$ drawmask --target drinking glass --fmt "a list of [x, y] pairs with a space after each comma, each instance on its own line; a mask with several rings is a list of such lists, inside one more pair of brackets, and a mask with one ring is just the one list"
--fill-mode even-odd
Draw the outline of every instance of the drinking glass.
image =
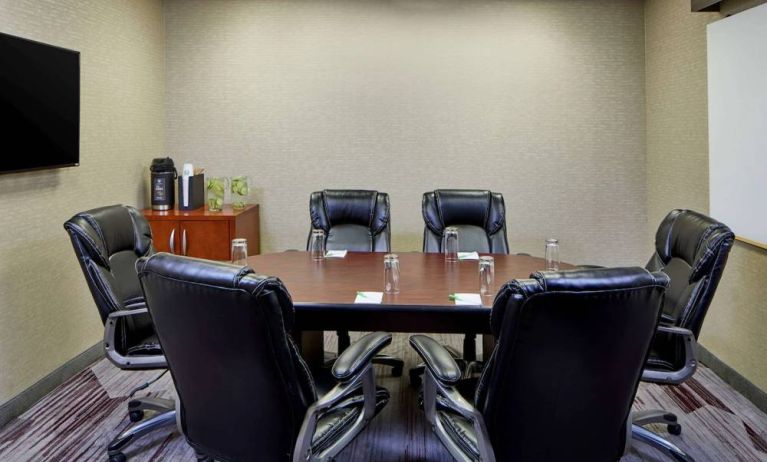
[[494, 286], [494, 258], [490, 256], [483, 256], [479, 258], [480, 296], [492, 295]]
[[309, 247], [312, 259], [318, 261], [323, 260], [325, 255], [325, 234], [323, 230], [319, 229], [316, 229], [312, 231]]
[[458, 251], [459, 247], [458, 234], [458, 229], [454, 227], [448, 227], [444, 229], [443, 240], [443, 251], [445, 255], [445, 260], [451, 262], [458, 261]]
[[246, 207], [248, 201], [250, 189], [249, 188], [250, 184], [249, 177], [245, 176], [236, 176], [231, 178], [231, 183], [230, 187], [232, 206], [235, 209], [242, 209]]
[[398, 255], [394, 254], [386, 254], [384, 257], [384, 294], [398, 294], [399, 292], [400, 269]]
[[545, 249], [545, 269], [548, 271], [558, 271], [560, 263], [559, 256], [559, 244], [557, 239], [547, 239]]
[[231, 255], [233, 264], [243, 266], [247, 266], [247, 258], [248, 254], [247, 247], [247, 240], [243, 238], [237, 238], [232, 240]]
[[224, 177], [213, 177], [208, 179], [207, 184], [207, 193], [208, 211], [221, 211], [223, 207], [225, 194], [228, 182], [228, 178]]

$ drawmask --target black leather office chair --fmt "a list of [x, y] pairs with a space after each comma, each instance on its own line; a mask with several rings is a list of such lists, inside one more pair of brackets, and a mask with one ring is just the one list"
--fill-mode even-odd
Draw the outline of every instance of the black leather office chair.
[[[324, 190], [311, 193], [309, 207], [311, 226], [307, 243], [307, 251], [313, 230], [317, 229], [325, 231], [326, 250], [345, 250], [363, 252], [391, 252], [390, 207], [388, 194], [369, 190]], [[380, 355], [374, 359], [374, 363], [392, 366], [392, 376], [401, 376], [404, 368], [404, 363], [402, 359], [386, 355]], [[338, 331], [338, 355], [350, 345], [349, 333], [345, 331]]]
[[[104, 345], [106, 356], [112, 363], [121, 369], [163, 369], [167, 367], [145, 305], [134, 263], [140, 258], [154, 253], [151, 231], [145, 218], [134, 207], [114, 205], [79, 213], [67, 221], [64, 226], [70, 237], [78, 260], [105, 327], [104, 334]], [[118, 435], [107, 447], [111, 462], [125, 461], [125, 457], [121, 452], [127, 444], [144, 434], [175, 422], [175, 403], [170, 400], [155, 398], [131, 399], [128, 404], [130, 420], [139, 423]], [[152, 410], [157, 415], [142, 421], [146, 410]]]
[[[505, 217], [506, 213], [504, 200], [502, 194], [484, 190], [462, 190], [440, 189], [430, 192], [424, 193], [422, 201], [422, 212], [425, 224], [423, 242], [423, 252], [442, 253], [442, 238], [446, 227], [454, 227], [458, 229], [459, 251], [487, 253], [509, 254]], [[460, 352], [449, 346], [444, 346], [464, 369], [476, 360], [474, 356], [476, 339], [476, 333], [465, 333], [464, 338], [464, 351]], [[420, 376], [425, 369], [422, 364], [410, 369], [409, 374], [411, 385], [416, 386], [420, 383]], [[477, 362], [472, 368], [481, 367]]]
[[[491, 329], [499, 340], [476, 386], [463, 392], [474, 392], [473, 406], [459, 392], [460, 370], [450, 354], [431, 338], [421, 335], [411, 336], [411, 344], [427, 364], [424, 385], [424, 410], [434, 431], [457, 461], [543, 461], [570, 460], [594, 462], [619, 460], [628, 448], [632, 429], [630, 411], [658, 321], [668, 277], [662, 273], [651, 273], [641, 268], [611, 268], [537, 273], [531, 279], [510, 281], [501, 288], [495, 300], [491, 316]], [[677, 448], [664, 448], [681, 460], [692, 460]], [[585, 422], [596, 422], [599, 431]]]
[[491, 253], [508, 254], [509, 250], [506, 229], [504, 200], [502, 194], [484, 190], [455, 190], [441, 189], [423, 194], [422, 211], [425, 223], [423, 245], [423, 252], [442, 252], [442, 238], [445, 227], [454, 227], [458, 229], [460, 251], [476, 251], [482, 253]]
[[[662, 271], [671, 278], [663, 307], [661, 322], [652, 346], [642, 380], [649, 382], [665, 384], [680, 384], [693, 375], [697, 367], [696, 344], [703, 322], [725, 267], [734, 238], [732, 231], [725, 225], [702, 214], [688, 210], [673, 210], [667, 215], [658, 228], [655, 241], [655, 252], [646, 266], [649, 271]], [[648, 410], [636, 413], [632, 419], [637, 426], [655, 423], [666, 424], [670, 434], [681, 434], [681, 426], [674, 414], [661, 410]], [[645, 438], [661, 439], [656, 435], [646, 431]]]
[[166, 356], [179, 398], [179, 426], [200, 460], [239, 461], [310, 461], [330, 459], [343, 449], [389, 400], [386, 389], [376, 387], [371, 358], [391, 342], [391, 334], [381, 332], [369, 334], [353, 344], [335, 362], [332, 372], [338, 383], [318, 399], [314, 381], [290, 335], [295, 317], [289, 293], [278, 279], [254, 274], [251, 268], [161, 253], [138, 262], [139, 275], [149, 309]]

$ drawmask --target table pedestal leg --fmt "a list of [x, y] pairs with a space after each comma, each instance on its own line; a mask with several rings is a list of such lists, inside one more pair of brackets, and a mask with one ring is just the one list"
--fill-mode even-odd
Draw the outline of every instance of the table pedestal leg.
[[489, 334], [482, 334], [482, 359], [485, 363], [489, 359], [492, 352], [495, 347], [495, 343], [496, 341], [494, 336]]
[[302, 331], [300, 337], [300, 346], [301, 354], [304, 360], [310, 368], [316, 370], [321, 368], [324, 364], [324, 335], [323, 331]]
[[464, 337], [463, 344], [463, 359], [469, 362], [476, 360], [476, 334], [470, 334], [466, 333]]
[[337, 331], [338, 341], [338, 348], [337, 352], [339, 356], [345, 349], [347, 349], [350, 345], [350, 336], [348, 331]]

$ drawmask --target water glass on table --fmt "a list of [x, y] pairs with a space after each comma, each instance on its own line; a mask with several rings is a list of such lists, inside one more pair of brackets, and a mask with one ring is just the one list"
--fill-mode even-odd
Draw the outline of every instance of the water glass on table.
[[400, 269], [398, 255], [394, 254], [386, 254], [384, 257], [384, 294], [399, 294]]
[[237, 238], [232, 240], [231, 254], [232, 263], [236, 265], [245, 266], [247, 265], [248, 250], [247, 249], [247, 240], [243, 238]]
[[560, 266], [559, 253], [559, 244], [557, 239], [550, 238], [546, 240], [545, 253], [545, 269], [548, 271], [558, 271]]
[[494, 294], [494, 258], [491, 256], [480, 256], [479, 261], [480, 296], [488, 296]]
[[325, 235], [324, 230], [316, 229], [312, 231], [309, 246], [310, 255], [313, 260], [318, 261], [323, 260], [325, 255]]
[[445, 256], [445, 260], [449, 262], [453, 262], [458, 261], [458, 252], [459, 248], [458, 233], [458, 229], [455, 227], [447, 227], [444, 231], [442, 245]]

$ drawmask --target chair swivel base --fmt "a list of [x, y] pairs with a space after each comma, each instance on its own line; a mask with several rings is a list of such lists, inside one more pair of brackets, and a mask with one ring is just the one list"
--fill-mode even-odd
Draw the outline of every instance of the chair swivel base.
[[693, 458], [675, 445], [658, 435], [644, 428], [634, 424], [631, 429], [632, 437], [634, 439], [646, 443], [666, 454], [674, 460], [680, 462], [695, 462]]
[[[672, 413], [661, 410], [646, 410], [644, 411], [632, 412], [630, 417], [631, 425], [631, 438], [635, 440], [641, 441], [659, 450], [669, 456], [674, 460], [681, 462], [694, 462], [694, 459], [672, 443], [642, 426], [652, 424], [665, 424], [670, 434], [675, 435], [680, 435], [682, 428], [678, 421], [677, 416]], [[629, 440], [626, 444], [630, 444]]]
[[682, 427], [678, 422], [677, 416], [675, 414], [662, 410], [647, 410], [632, 413], [632, 423], [639, 426], [645, 426], [651, 424], [665, 424], [669, 433], [676, 436], [680, 435], [682, 431]]
[[145, 397], [147, 398], [133, 399], [128, 402], [129, 416], [130, 421], [135, 423], [141, 421], [145, 415], [144, 411], [149, 410], [159, 412], [161, 413], [170, 410], [175, 409], [175, 402], [172, 400], [160, 398]]
[[205, 454], [204, 453], [196, 452], [196, 458], [197, 462], [214, 462], [214, 460], [212, 457]]
[[108, 444], [107, 451], [110, 462], [126, 462], [127, 458], [122, 450], [134, 440], [146, 434], [163, 427], [176, 424], [176, 409], [171, 409], [160, 413], [148, 419], [141, 421], [135, 425], [123, 431]]

